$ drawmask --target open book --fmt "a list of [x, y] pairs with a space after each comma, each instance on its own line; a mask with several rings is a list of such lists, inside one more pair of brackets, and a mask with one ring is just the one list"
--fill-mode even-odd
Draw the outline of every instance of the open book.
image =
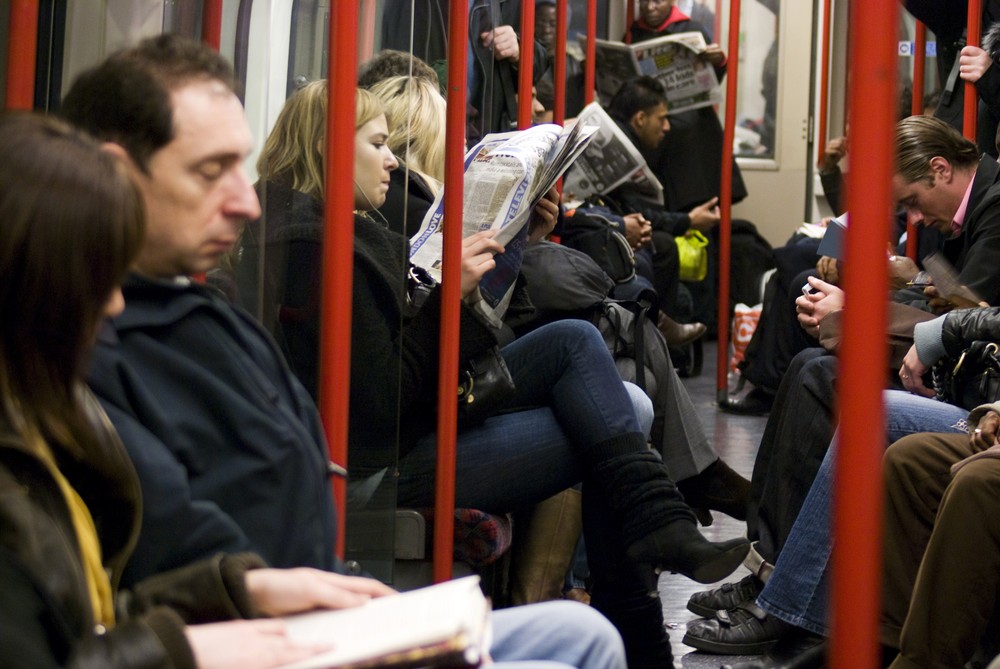
[[[565, 128], [552, 124], [540, 125], [521, 131], [487, 135], [466, 153], [462, 218], [463, 238], [484, 230], [497, 230], [494, 239], [505, 246], [505, 253], [495, 256], [497, 267], [484, 276], [479, 286], [482, 299], [476, 308], [487, 321], [498, 326], [507, 307], [527, 240], [527, 224], [535, 206], [586, 147], [596, 129], [578, 123]], [[415, 235], [411, 238], [410, 259], [413, 264], [423, 268], [440, 282], [443, 250], [444, 189], [441, 189]]]
[[486, 656], [490, 642], [490, 605], [480, 589], [478, 576], [470, 576], [401, 594], [372, 599], [363, 606], [343, 610], [310, 612], [285, 618], [288, 633], [292, 639], [304, 643], [334, 644], [332, 651], [280, 668], [285, 669], [347, 669], [427, 667], [477, 667]]
[[673, 113], [713, 105], [721, 101], [718, 78], [712, 65], [698, 57], [707, 48], [703, 35], [697, 31], [668, 35], [635, 44], [628, 44], [597, 39], [595, 43], [596, 63], [596, 88], [602, 100], [609, 101], [623, 82], [640, 75], [647, 75], [658, 79], [665, 87], [669, 110]]
[[576, 123], [597, 128], [594, 138], [569, 170], [564, 181], [564, 196], [568, 197], [567, 207], [572, 207], [572, 203], [583, 200], [594, 194], [605, 195], [627, 182], [632, 182], [643, 197], [660, 205], [664, 203], [663, 188], [639, 151], [617, 124], [598, 103], [594, 102], [586, 106], [578, 116]]

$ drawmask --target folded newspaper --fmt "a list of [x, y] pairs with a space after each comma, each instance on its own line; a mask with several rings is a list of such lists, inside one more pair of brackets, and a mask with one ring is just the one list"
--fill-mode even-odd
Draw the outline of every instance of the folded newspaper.
[[721, 100], [718, 78], [712, 65], [701, 58], [700, 54], [707, 48], [701, 32], [694, 31], [669, 35], [633, 44], [596, 39], [596, 88], [602, 100], [609, 101], [624, 81], [640, 75], [647, 75], [658, 79], [665, 87], [669, 110], [673, 113], [718, 104]]
[[480, 589], [478, 576], [471, 576], [400, 594], [372, 599], [361, 607], [305, 613], [284, 618], [288, 635], [295, 641], [305, 644], [329, 644], [332, 650], [302, 661], [286, 665], [280, 669], [350, 669], [422, 667], [478, 667], [487, 656], [491, 640], [490, 606]]
[[564, 199], [570, 208], [573, 202], [581, 201], [592, 195], [605, 195], [629, 181], [635, 185], [640, 195], [660, 205], [664, 203], [663, 188], [639, 151], [617, 124], [602, 108], [598, 103], [594, 102], [586, 106], [578, 116], [577, 123], [597, 128], [593, 139], [567, 173], [564, 183]]
[[[494, 239], [505, 246], [505, 252], [496, 256], [496, 268], [484, 276], [478, 287], [483, 298], [476, 307], [488, 322], [498, 326], [508, 305], [527, 239], [527, 224], [536, 205], [587, 146], [597, 129], [578, 123], [565, 128], [552, 124], [539, 125], [522, 131], [488, 135], [466, 153], [462, 220], [463, 238], [484, 230], [497, 230]], [[440, 281], [443, 247], [444, 189], [441, 189], [411, 242], [410, 260]]]

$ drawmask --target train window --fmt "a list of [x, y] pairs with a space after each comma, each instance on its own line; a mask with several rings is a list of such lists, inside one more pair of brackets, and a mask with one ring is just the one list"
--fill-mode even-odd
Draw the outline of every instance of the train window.
[[776, 121], [779, 73], [778, 48], [779, 42], [778, 20], [781, 0], [762, 0], [742, 4], [738, 93], [736, 116], [737, 120], [735, 153], [740, 156], [758, 158], [775, 158]]
[[163, 3], [163, 32], [180, 34], [195, 39], [200, 38], [203, 0], [168, 0]]

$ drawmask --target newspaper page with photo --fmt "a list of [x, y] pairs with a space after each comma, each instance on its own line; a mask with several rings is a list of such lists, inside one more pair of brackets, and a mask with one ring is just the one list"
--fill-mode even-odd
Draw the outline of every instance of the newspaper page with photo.
[[[498, 266], [480, 280], [479, 290], [482, 298], [475, 306], [489, 323], [499, 326], [508, 304], [527, 241], [527, 225], [536, 204], [555, 184], [569, 166], [585, 149], [596, 129], [578, 124], [565, 128], [552, 124], [544, 124], [521, 131], [487, 135], [466, 154], [462, 216], [463, 238], [484, 230], [496, 230], [495, 239], [505, 246], [505, 252], [494, 257]], [[440, 282], [443, 250], [442, 229], [444, 217], [444, 188], [440, 190], [417, 232], [411, 239], [410, 261], [426, 270]]]
[[674, 113], [721, 103], [721, 93], [717, 76], [712, 65], [699, 57], [706, 47], [703, 35], [699, 32], [694, 31], [665, 36], [631, 45], [623, 43], [596, 39], [596, 88], [602, 100], [610, 100], [624, 81], [639, 75], [647, 75], [658, 79], [665, 87], [669, 110]]
[[594, 138], [568, 171], [564, 183], [564, 201], [570, 209], [592, 195], [605, 195], [627, 182], [631, 182], [637, 187], [639, 194], [653, 202], [664, 205], [663, 188], [639, 151], [617, 124], [598, 103], [594, 102], [583, 108], [576, 123], [597, 128]]

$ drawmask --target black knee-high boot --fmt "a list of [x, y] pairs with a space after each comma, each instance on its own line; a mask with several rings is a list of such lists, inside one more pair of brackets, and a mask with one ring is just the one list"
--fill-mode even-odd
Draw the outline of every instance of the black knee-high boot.
[[661, 601], [657, 598], [649, 597], [644, 587], [636, 581], [632, 583], [638, 587], [628, 588], [614, 579], [608, 579], [595, 573], [592, 588], [591, 606], [602, 613], [617, 629], [623, 638], [628, 669], [669, 669], [674, 666], [670, 640], [665, 629]]
[[642, 435], [630, 434], [608, 440], [588, 449], [588, 484], [599, 488], [610, 506], [620, 517], [621, 536], [627, 556], [645, 579], [651, 591], [655, 591], [654, 569], [678, 572], [700, 583], [710, 583], [723, 579], [739, 566], [749, 549], [749, 543], [744, 537], [717, 543], [710, 542], [701, 535], [697, 528], [694, 515], [669, 477], [667, 470], [657, 454], [646, 447]]

